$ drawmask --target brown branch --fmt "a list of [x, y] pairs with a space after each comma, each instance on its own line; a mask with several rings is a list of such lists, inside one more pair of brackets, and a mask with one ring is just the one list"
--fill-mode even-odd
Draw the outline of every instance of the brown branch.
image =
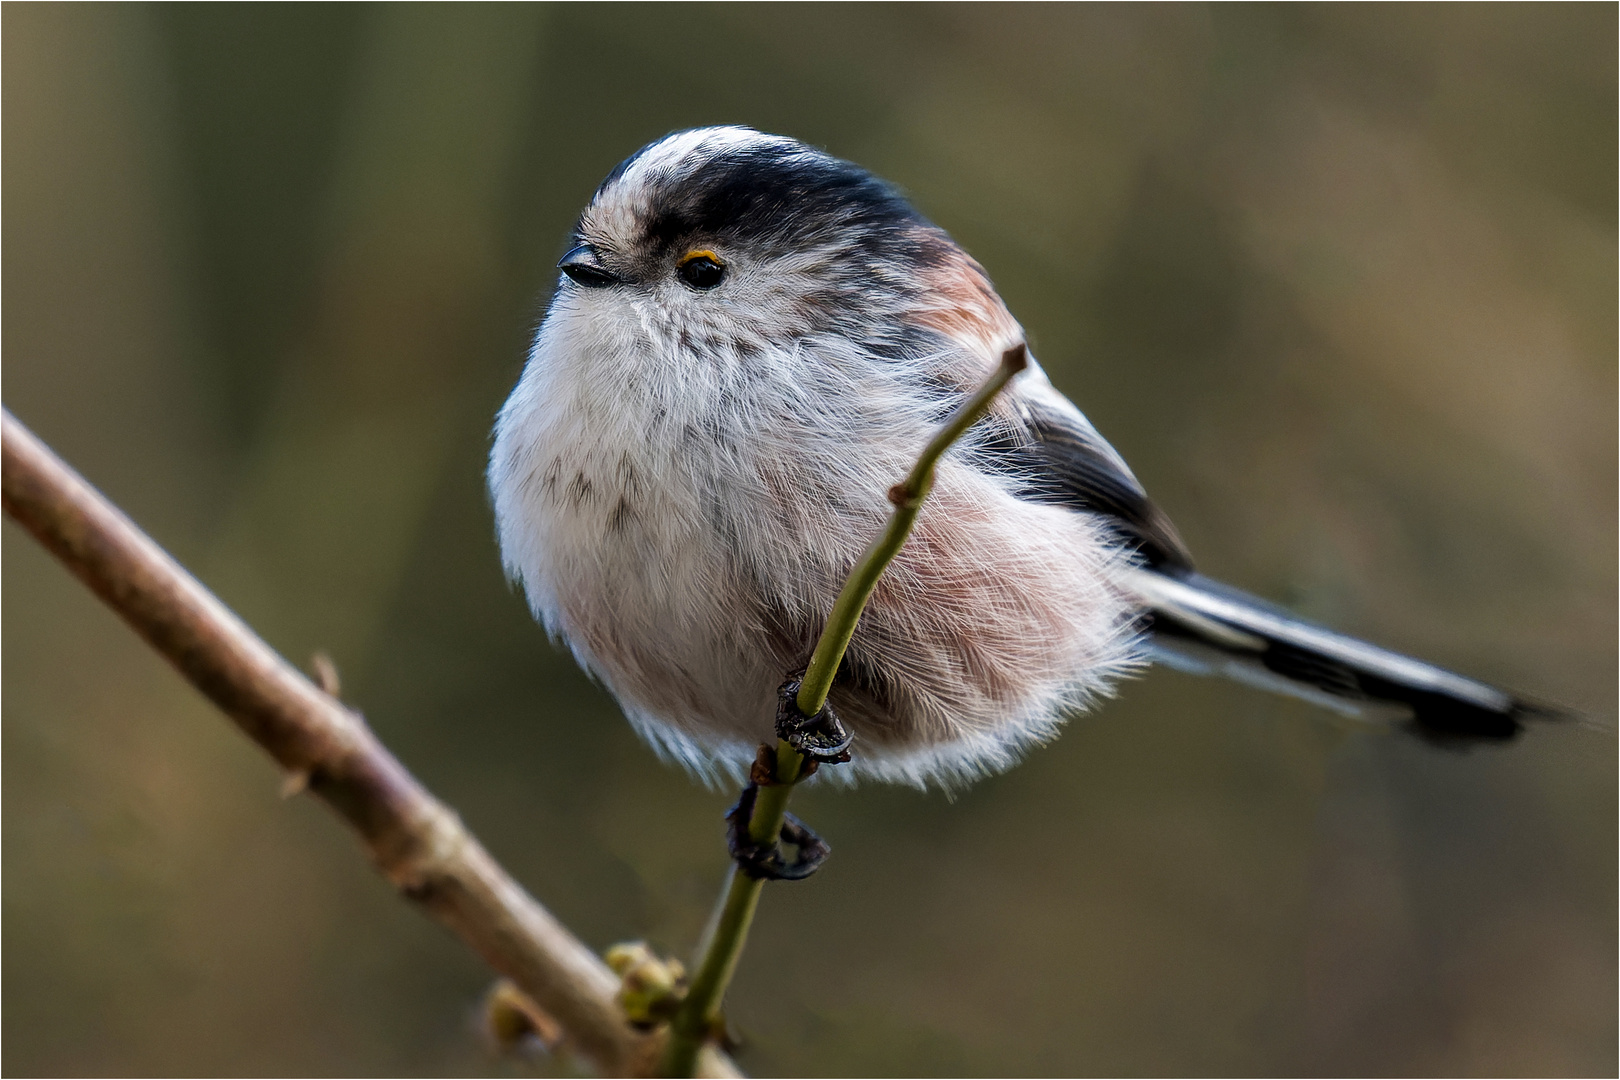
[[[307, 787], [357, 830], [376, 865], [401, 893], [451, 930], [558, 1023], [566, 1044], [606, 1075], [644, 1074], [657, 1066], [663, 1038], [632, 1029], [615, 999], [620, 983], [606, 965], [503, 870], [449, 808], [433, 797], [377, 739], [361, 718], [300, 674], [135, 525], [4, 410], [1, 431], [4, 509], [273, 757], [298, 787]], [[715, 1052], [704, 1060], [705, 1075], [738, 1075], [729, 1059]]]

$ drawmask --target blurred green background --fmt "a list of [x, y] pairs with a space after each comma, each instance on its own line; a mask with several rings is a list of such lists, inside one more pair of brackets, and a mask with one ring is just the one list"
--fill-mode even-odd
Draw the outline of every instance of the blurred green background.
[[[1583, 710], [1605, 726], [1541, 729], [1509, 748], [1452, 754], [1232, 685], [1153, 671], [1018, 768], [955, 799], [878, 788], [805, 791], [798, 808], [837, 848], [815, 881], [770, 890], [730, 1000], [744, 1067], [761, 1074], [1615, 1074], [1616, 1068], [1616, 8], [1612, 6], [139, 6], [7, 4], [3, 9], [4, 401], [297, 663], [326, 648], [376, 730], [534, 892], [594, 947], [637, 936], [682, 955], [691, 948], [725, 868], [719, 816], [729, 801], [653, 760], [603, 694], [551, 647], [501, 578], [481, 473], [493, 413], [514, 380], [573, 217], [614, 162], [672, 128], [737, 121], [818, 143], [899, 183], [988, 267], [1055, 380], [1122, 450], [1212, 573], [1351, 632]], [[280, 800], [268, 762], [10, 523], [4, 527], [4, 1071], [19, 1074], [523, 1074], [567, 1065], [495, 1058], [474, 1023], [489, 975], [467, 951], [395, 898], [328, 814], [309, 799]]]

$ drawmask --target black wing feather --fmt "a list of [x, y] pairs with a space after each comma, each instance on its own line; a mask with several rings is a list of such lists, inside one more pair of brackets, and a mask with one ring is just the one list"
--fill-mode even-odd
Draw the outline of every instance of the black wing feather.
[[1136, 545], [1148, 566], [1173, 574], [1192, 572], [1192, 558], [1170, 519], [1157, 507], [1107, 444], [1087, 424], [1037, 400], [1020, 402], [1022, 424], [1015, 429], [1003, 429], [979, 444], [976, 452], [981, 466], [1016, 478], [1020, 496], [1031, 501], [1063, 506], [1108, 516], [1119, 533]]

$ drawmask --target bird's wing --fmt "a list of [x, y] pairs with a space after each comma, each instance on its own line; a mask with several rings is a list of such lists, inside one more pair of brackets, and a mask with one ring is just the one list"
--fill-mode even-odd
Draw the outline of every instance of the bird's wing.
[[1137, 546], [1148, 566], [1171, 573], [1189, 573], [1193, 566], [1191, 556], [1171, 521], [1150, 498], [1117, 451], [1107, 443], [1082, 413], [1039, 375], [1011, 399], [1016, 411], [972, 450], [979, 467], [1013, 477], [1020, 497], [1105, 515], [1123, 537]]
[[[1136, 544], [1148, 566], [1174, 573], [1192, 570], [1191, 558], [1170, 520], [1148, 497], [1120, 455], [1101, 436], [1074, 404], [1055, 389], [1031, 356], [1031, 367], [1020, 379], [1015, 389], [992, 405], [991, 418], [967, 452], [977, 457], [980, 468], [1012, 477], [1021, 497], [1108, 516], [1124, 540]], [[916, 329], [954, 345], [940, 354], [939, 385], [962, 395], [980, 386], [1007, 348], [1025, 339], [1022, 331], [995, 290], [983, 268], [942, 233], [929, 227], [917, 235], [920, 242], [932, 245], [933, 252], [910, 323]]]

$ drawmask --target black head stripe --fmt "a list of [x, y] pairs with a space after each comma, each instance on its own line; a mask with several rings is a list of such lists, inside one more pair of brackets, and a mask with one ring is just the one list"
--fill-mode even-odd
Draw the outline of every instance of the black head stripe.
[[[764, 138], [739, 145], [698, 145], [686, 159], [673, 165], [665, 174], [649, 176], [643, 232], [649, 247], [660, 252], [700, 236], [771, 248], [793, 248], [836, 239], [893, 239], [925, 222], [895, 188], [853, 164], [790, 140]], [[621, 180], [632, 165], [659, 144], [654, 142], [620, 164], [601, 185], [599, 195]]]
[[919, 220], [918, 215], [892, 187], [855, 166], [822, 154], [784, 153], [775, 147], [742, 149], [706, 163], [677, 190], [667, 194], [648, 223], [648, 237], [660, 244], [674, 243], [689, 235], [715, 235], [746, 243], [789, 246], [833, 238], [834, 231], [890, 232]]

